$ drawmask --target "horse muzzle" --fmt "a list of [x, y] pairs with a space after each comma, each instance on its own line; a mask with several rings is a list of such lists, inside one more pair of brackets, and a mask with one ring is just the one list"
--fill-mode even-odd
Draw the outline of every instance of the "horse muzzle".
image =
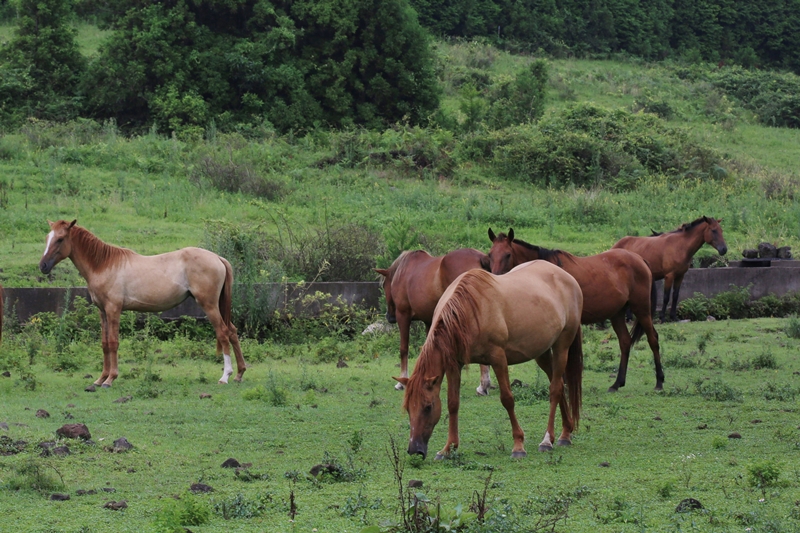
[[717, 250], [719, 254], [725, 256], [728, 250], [727, 246], [723, 245], [723, 246], [718, 247]]
[[41, 260], [39, 264], [39, 268], [42, 273], [45, 274], [49, 274], [53, 267], [54, 267], [55, 261], [53, 260], [48, 261], [42, 260]]
[[410, 455], [415, 455], [417, 454], [422, 455], [423, 459], [425, 459], [427, 455], [427, 443], [421, 442], [417, 440], [410, 440], [407, 452]]

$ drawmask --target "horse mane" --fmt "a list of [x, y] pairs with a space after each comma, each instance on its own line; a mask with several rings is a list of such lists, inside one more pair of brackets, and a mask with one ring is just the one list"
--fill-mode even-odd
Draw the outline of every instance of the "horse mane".
[[469, 271], [461, 279], [453, 292], [440, 310], [422, 348], [413, 372], [406, 386], [407, 390], [403, 404], [403, 409], [408, 410], [408, 398], [412, 396], [414, 389], [421, 386], [424, 380], [433, 372], [438, 371], [435, 361], [437, 354], [445, 373], [455, 370], [459, 370], [461, 366], [469, 364], [469, 345], [479, 325], [477, 319], [484, 290], [492, 287], [494, 283], [491, 273], [477, 269]]
[[[684, 232], [688, 231], [692, 229], [698, 225], [705, 222], [707, 217], [703, 216], [705, 217], [700, 217], [691, 222], [685, 223], [680, 226], [674, 230], [667, 232], [671, 234]], [[662, 233], [659, 233], [660, 236]]]
[[70, 236], [73, 248], [79, 251], [95, 272], [100, 272], [108, 268], [116, 265], [133, 253], [133, 251], [128, 249], [119, 247], [105, 243], [85, 228], [78, 226], [73, 226], [70, 231]]
[[[534, 245], [520, 239], [515, 238], [512, 242], [530, 250], [536, 251], [539, 255], [540, 259], [548, 261], [561, 267], [561, 256], [567, 257], [571, 259], [575, 257], [571, 254], [559, 249], [548, 249], [540, 246]], [[507, 235], [504, 233], [500, 233], [495, 239], [507, 239]]]

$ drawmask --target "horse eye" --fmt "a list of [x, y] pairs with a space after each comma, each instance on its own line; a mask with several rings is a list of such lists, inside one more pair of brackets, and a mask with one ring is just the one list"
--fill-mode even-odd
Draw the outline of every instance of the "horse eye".
[[58, 240], [57, 238], [57, 243], [61, 243], [63, 240], [63, 238], [59, 238]]
[[432, 408], [432, 404], [428, 404], [430, 405], [425, 406], [424, 411], [426, 414], [431, 412]]

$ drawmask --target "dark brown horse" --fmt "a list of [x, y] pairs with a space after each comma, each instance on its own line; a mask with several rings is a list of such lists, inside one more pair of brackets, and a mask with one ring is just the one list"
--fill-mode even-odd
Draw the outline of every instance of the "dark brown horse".
[[[408, 353], [410, 322], [416, 320], [424, 322], [428, 330], [431, 325], [436, 305], [447, 287], [460, 275], [471, 269], [489, 269], [488, 255], [474, 249], [459, 249], [442, 256], [433, 257], [423, 250], [405, 251], [398, 257], [388, 269], [375, 269], [384, 278], [383, 285], [387, 306], [386, 320], [390, 323], [397, 323], [400, 331], [400, 343], [401, 377], [408, 377]], [[481, 366], [481, 382], [476, 392], [480, 395], [487, 395], [490, 384], [488, 367]], [[402, 391], [403, 385], [399, 381], [395, 388]]]
[[[670, 316], [671, 320], [675, 320], [680, 287], [684, 276], [690, 267], [694, 254], [706, 243], [712, 245], [721, 256], [727, 254], [727, 247], [720, 224], [721, 220], [703, 216], [689, 223], [685, 223], [675, 230], [646, 237], [623, 237], [611, 249], [625, 249], [640, 255], [648, 264], [652, 272], [654, 281], [664, 279], [664, 291], [663, 306], [660, 313], [660, 320], [664, 322], [671, 291], [674, 287]], [[653, 303], [654, 309], [656, 304], [655, 298]]]
[[[582, 298], [581, 290], [574, 278], [547, 262], [538, 261], [521, 266], [504, 276], [495, 276], [481, 270], [471, 270], [462, 275], [447, 288], [435, 310], [433, 322], [411, 378], [396, 378], [406, 386], [403, 406], [408, 411], [411, 430], [408, 453], [427, 455], [428, 442], [441, 415], [440, 389], [445, 374], [448, 382], [449, 429], [447, 443], [435, 458], [442, 459], [459, 446], [458, 421], [460, 381], [463, 366], [473, 363], [491, 364], [497, 378], [501, 400], [510, 418], [514, 443], [512, 458], [525, 457], [524, 434], [515, 416], [514, 400], [509, 381], [508, 366], [535, 359], [550, 379], [550, 409], [545, 437], [539, 446], [540, 451], [552, 450], [553, 444], [569, 445], [580, 416], [582, 388], [582, 342], [580, 321]], [[562, 418], [562, 433], [556, 442], [554, 424], [556, 406], [560, 407]], [[563, 388], [567, 385], [569, 401]]]
[[[653, 285], [650, 270], [644, 260], [636, 254], [622, 250], [611, 250], [591, 257], [578, 257], [560, 250], [550, 250], [515, 239], [512, 228], [507, 235], [503, 233], [497, 235], [489, 228], [488, 233], [493, 244], [489, 255], [492, 274], [502, 274], [525, 262], [540, 259], [556, 264], [574, 277], [583, 291], [584, 304], [581, 320], [582, 324], [592, 324], [609, 319], [618, 338], [621, 354], [619, 369], [615, 382], [608, 390], [614, 392], [625, 385], [628, 362], [631, 348], [644, 332], [653, 353], [656, 375], [656, 391], [663, 388], [664, 376], [660, 357], [658, 336], [653, 325], [651, 306]], [[632, 332], [628, 332], [625, 321], [625, 311], [628, 306], [637, 319]]]
[[231, 322], [232, 269], [227, 260], [207, 250], [192, 247], [154, 256], [142, 256], [128, 249], [106, 244], [84, 228], [76, 225], [76, 220], [69, 222], [63, 220], [50, 224], [45, 251], [39, 263], [40, 271], [46, 274], [60, 261], [69, 257], [86, 282], [92, 301], [100, 309], [104, 361], [102, 374], [94, 384], [109, 388], [118, 375], [117, 356], [119, 344], [120, 315], [124, 309], [142, 312], [159, 312], [173, 308], [189, 297], [193, 297], [207, 315], [215, 331], [217, 340], [217, 355], [223, 354], [224, 368], [220, 383], [226, 383], [233, 372], [229, 353], [232, 345], [236, 358], [238, 374], [234, 379], [240, 382], [246, 368], [235, 327]]

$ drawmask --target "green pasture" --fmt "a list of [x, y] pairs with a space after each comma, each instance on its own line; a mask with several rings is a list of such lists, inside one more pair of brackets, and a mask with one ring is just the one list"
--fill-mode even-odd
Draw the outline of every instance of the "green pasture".
[[[798, 341], [785, 333], [789, 318], [668, 324], [659, 327], [666, 374], [665, 391], [656, 394], [650, 353], [643, 342], [634, 349], [627, 385], [614, 395], [605, 392], [617, 362], [616, 340], [610, 330], [586, 329], [583, 417], [572, 447], [541, 454], [535, 450], [543, 434], [548, 403], [540, 398], [545, 379], [534, 363], [512, 367], [511, 376], [527, 386], [516, 390], [518, 415], [527, 437], [527, 459], [510, 460], [510, 426], [495, 389], [488, 398], [473, 395], [479, 375], [475, 367], [462, 375], [461, 447], [455, 460], [414, 462], [404, 456], [409, 426], [391, 375], [397, 371], [397, 332], [336, 343], [333, 358], [320, 356], [332, 347], [329, 342], [286, 345], [245, 341], [244, 354], [250, 365], [242, 384], [217, 385], [221, 364], [213, 358], [213, 344], [179, 338], [165, 343], [137, 335], [122, 339], [120, 377], [111, 390], [83, 391], [100, 369], [100, 343], [79, 343], [70, 347], [70, 371], [53, 371], [64, 363], [48, 338], [32, 354], [24, 333], [4, 336], [2, 366], [11, 369], [11, 377], [0, 377], [0, 418], [9, 428], [0, 430], [4, 452], [12, 441], [27, 441], [21, 453], [0, 457], [0, 516], [17, 531], [46, 532], [157, 531], [157, 518], [183, 501], [211, 514], [205, 524], [187, 526], [194, 532], [238, 531], [269, 532], [304, 531], [354, 532], [398, 518], [397, 485], [387, 451], [393, 438], [404, 458], [403, 485], [413, 478], [425, 483], [419, 490], [449, 513], [461, 504], [465, 510], [489, 478], [487, 500], [493, 527], [482, 530], [473, 522], [469, 531], [541, 531], [542, 520], [565, 514], [556, 531], [797, 531], [800, 526], [800, 417], [797, 410]], [[66, 423], [86, 423], [95, 444], [57, 440], [71, 450], [69, 457], [41, 457], [37, 443], [56, 440], [55, 429]], [[341, 481], [323, 473], [318, 480], [308, 473], [318, 463], [341, 466]], [[700, 500], [703, 510], [676, 514], [675, 507], [686, 497]], [[444, 419], [434, 431], [429, 450], [438, 450], [447, 438]], [[238, 473], [220, 466], [230, 457], [253, 465]], [[190, 496], [188, 488], [197, 481], [214, 487], [213, 493]], [[120, 436], [135, 446], [126, 454], [108, 451]], [[31, 488], [31, 467], [43, 476], [41, 492]], [[128, 508], [117, 512], [103, 507], [106, 502], [126, 500]], [[69, 501], [48, 501], [53, 491], [70, 494]], [[411, 352], [417, 352], [423, 336], [418, 329]], [[51, 418], [36, 418], [37, 409], [47, 409]], [[291, 522], [290, 498], [297, 508]], [[98, 492], [79, 497], [78, 489]], [[348, 366], [337, 368], [337, 356]]]

